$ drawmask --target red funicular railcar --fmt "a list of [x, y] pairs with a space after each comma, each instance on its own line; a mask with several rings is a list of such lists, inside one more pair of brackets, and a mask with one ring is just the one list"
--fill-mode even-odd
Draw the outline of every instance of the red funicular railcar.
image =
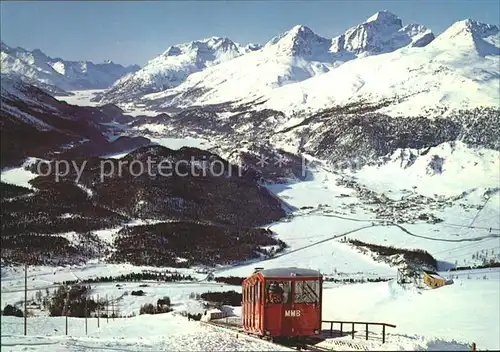
[[242, 288], [243, 303], [242, 308], [243, 327], [245, 332], [273, 338], [279, 338], [288, 337], [295, 338], [319, 335], [321, 330], [321, 317], [323, 277], [320, 272], [314, 270], [298, 268], [279, 268], [262, 270], [258, 267], [253, 274], [243, 281]]

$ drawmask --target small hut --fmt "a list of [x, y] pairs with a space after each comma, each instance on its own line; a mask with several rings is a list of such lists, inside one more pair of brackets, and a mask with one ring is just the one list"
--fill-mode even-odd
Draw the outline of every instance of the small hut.
[[424, 270], [423, 275], [424, 276], [423, 280], [426, 285], [432, 288], [436, 288], [444, 286], [447, 284], [447, 280], [439, 275], [438, 273], [432, 271], [428, 271]]

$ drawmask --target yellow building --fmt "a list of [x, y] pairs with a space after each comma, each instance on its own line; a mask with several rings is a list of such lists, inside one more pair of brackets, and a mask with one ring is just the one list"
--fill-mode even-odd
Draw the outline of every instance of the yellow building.
[[446, 285], [447, 281], [446, 279], [445, 279], [435, 272], [429, 271], [424, 271], [424, 278], [423, 280], [425, 284], [432, 288], [437, 288]]

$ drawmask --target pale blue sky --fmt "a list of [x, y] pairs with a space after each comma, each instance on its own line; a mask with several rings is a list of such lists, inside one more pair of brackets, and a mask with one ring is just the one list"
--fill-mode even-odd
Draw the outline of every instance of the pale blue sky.
[[414, 23], [424, 24], [438, 34], [458, 20], [470, 18], [483, 22], [498, 25], [500, 21], [500, 0], [420, 0], [416, 1], [406, 0], [380, 1], [371, 0], [327, 1], [268, 1], [211, 1], [147, 1], [102, 2], [50, 1], [1, 2], [1, 40], [11, 46], [20, 46], [30, 49], [39, 48], [50, 56], [73, 60], [88, 60], [99, 62], [109, 59], [121, 64], [143, 63], [166, 50], [167, 46], [212, 36], [225, 36], [244, 45], [250, 42], [263, 44], [276, 35], [298, 24], [305, 25], [323, 37], [332, 37], [361, 22], [379, 10], [389, 10], [402, 18], [403, 24]]

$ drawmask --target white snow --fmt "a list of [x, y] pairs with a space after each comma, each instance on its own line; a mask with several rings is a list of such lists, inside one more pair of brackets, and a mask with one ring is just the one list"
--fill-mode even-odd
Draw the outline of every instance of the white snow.
[[88, 335], [85, 336], [84, 319], [71, 318], [68, 323], [68, 332], [71, 336], [64, 336], [64, 318], [29, 318], [28, 337], [22, 336], [23, 330], [23, 322], [21, 318], [2, 317], [2, 349], [6, 348], [10, 351], [20, 351], [29, 346], [30, 350], [40, 351], [49, 349], [54, 350], [105, 350], [110, 349], [124, 351], [205, 351], [209, 350], [226, 351], [274, 351], [286, 349], [258, 339], [252, 339], [241, 334], [236, 339], [236, 333], [226, 331], [203, 325], [199, 322], [190, 321], [186, 318], [169, 314], [162, 314], [153, 316], [140, 316], [128, 319], [102, 320], [98, 329], [96, 319], [91, 319], [88, 323]]
[[93, 191], [89, 188], [81, 184], [77, 183], [76, 186], [86, 193], [89, 198], [93, 197]]
[[[325, 276], [351, 278], [385, 278], [388, 282], [343, 285], [326, 282], [323, 294], [323, 319], [342, 320], [382, 321], [398, 326], [388, 331], [388, 343], [381, 346], [379, 331], [369, 343], [356, 338], [354, 342], [372, 350], [469, 350], [473, 341], [480, 349], [500, 350], [500, 268], [449, 272], [453, 266], [481, 265], [491, 260], [500, 261], [500, 161], [498, 151], [470, 148], [459, 142], [441, 144], [426, 151], [405, 149], [394, 152], [383, 166], [368, 166], [343, 174], [322, 164], [313, 170], [308, 181], [266, 186], [294, 209], [284, 220], [268, 225], [289, 247], [271, 259], [241, 263], [237, 266], [219, 266], [213, 271], [216, 276], [248, 276], [257, 266], [267, 268], [295, 266], [320, 270]], [[419, 47], [429, 33], [427, 29], [414, 26], [400, 27], [398, 18], [387, 12], [379, 12], [360, 25], [346, 32], [342, 59], [348, 60], [357, 49], [379, 44], [393, 52], [377, 55], [362, 55], [337, 67], [328, 60], [331, 41], [317, 36], [306, 27], [298, 26], [271, 41], [264, 48], [238, 56], [228, 41], [229, 51], [218, 51], [212, 67], [195, 68], [201, 72], [184, 75], [187, 62], [200, 53], [201, 44], [195, 47], [172, 47], [142, 72], [155, 84], [167, 78], [160, 75], [173, 64], [172, 78], [177, 88], [147, 96], [155, 100], [173, 93], [185, 93], [200, 82], [212, 89], [193, 100], [197, 103], [210, 103], [267, 96], [269, 100], [261, 106], [291, 113], [303, 109], [313, 110], [363, 99], [374, 102], [397, 95], [405, 99], [380, 111], [396, 116], [425, 115], [430, 107], [464, 108], [485, 105], [498, 107], [500, 69], [498, 28], [468, 20], [458, 22], [425, 47]], [[98, 329], [95, 320], [90, 318], [88, 336], [84, 332], [84, 319], [69, 319], [69, 336], [64, 336], [64, 318], [39, 317], [28, 318], [28, 337], [23, 337], [21, 318], [2, 317], [2, 350], [72, 350], [95, 349], [140, 350], [284, 350], [274, 345], [189, 321], [177, 313], [204, 311], [199, 302], [190, 298], [191, 293], [235, 290], [241, 293], [241, 287], [206, 282], [207, 273], [196, 268], [184, 269], [139, 267], [128, 264], [109, 264], [94, 260], [84, 265], [61, 267], [28, 267], [28, 286], [30, 299], [39, 290], [55, 290], [59, 282], [153, 270], [170, 270], [192, 275], [196, 281], [168, 283], [159, 282], [109, 283], [92, 284], [92, 296], [117, 298], [116, 309], [123, 314], [137, 314], [141, 305], [169, 295], [174, 305], [174, 313], [103, 321]], [[375, 261], [372, 257], [341, 241], [343, 236], [378, 245], [427, 250], [438, 262], [439, 275], [454, 282], [438, 289], [399, 285], [395, 282], [397, 267]], [[422, 212], [431, 213], [444, 221], [434, 224], [415, 220], [396, 226], [376, 216], [375, 205], [364, 203], [354, 190], [336, 184], [344, 176], [395, 201], [407, 199]], [[1, 307], [24, 300], [24, 273], [22, 267], [1, 267]], [[160, 125], [143, 126], [156, 134], [152, 142], [174, 149], [189, 146], [207, 149], [213, 146], [211, 141], [198, 138], [171, 138]], [[2, 181], [31, 188], [29, 183], [36, 175], [24, 169], [26, 165], [1, 172]], [[355, 33], [365, 33], [373, 23], [383, 23], [388, 32], [371, 41]], [[76, 104], [87, 105], [94, 92], [81, 91], [63, 99]], [[111, 245], [122, 227], [94, 231], [100, 239]], [[344, 350], [351, 338], [346, 337], [325, 343]], [[68, 75], [69, 66], [57, 62], [49, 68]], [[126, 108], [136, 114], [155, 114], [133, 104]], [[153, 224], [157, 220], [139, 219], [127, 225]], [[58, 234], [75, 243], [77, 233]], [[130, 291], [145, 290], [146, 296], [131, 296]], [[129, 76], [115, 85], [120, 86], [133, 79]], [[178, 104], [189, 104], [180, 98]], [[89, 69], [82, 63], [81, 70]]]
[[168, 127], [163, 124], [156, 124], [150, 123], [148, 124], [144, 124], [140, 126], [134, 127], [134, 130], [148, 130], [152, 132], [157, 133], [167, 132], [169, 129]]
[[58, 96], [57, 98], [58, 100], [67, 102], [68, 104], [80, 106], [99, 106], [100, 104], [96, 102], [92, 102], [91, 99], [97, 94], [101, 94], [104, 90], [102, 89], [91, 89], [87, 90], [74, 90], [70, 92], [74, 94], [70, 96]]
[[122, 158], [131, 152], [132, 150], [125, 152], [111, 154], [107, 154], [101, 156], [104, 158], [120, 159]]
[[[325, 282], [323, 314], [325, 320], [346, 320], [381, 321], [397, 325], [396, 329], [388, 329], [387, 344], [380, 344], [380, 332], [374, 329], [369, 342], [362, 341], [365, 327], [357, 327], [359, 337], [354, 340], [355, 344], [378, 350], [412, 350], [441, 349], [467, 350], [474, 341], [479, 348], [498, 349], [500, 278], [500, 269], [484, 269], [475, 271], [441, 272], [445, 279], [453, 275], [453, 284], [436, 290], [411, 288], [403, 289], [393, 281], [377, 283], [342, 285]], [[334, 210], [343, 202], [358, 203], [350, 191], [334, 184], [334, 179], [339, 176], [318, 168], [311, 180], [293, 184], [268, 186], [294, 207], [313, 206], [313, 209], [297, 210], [289, 222], [270, 223], [270, 228], [290, 245], [289, 254], [273, 259], [235, 268], [222, 268], [216, 271], [217, 276], [250, 274], [254, 267], [301, 266], [320, 270], [326, 275], [372, 278], [376, 277], [395, 278], [395, 268], [376, 262], [345, 244], [332, 240], [301, 250], [299, 249], [328, 238], [363, 226], [363, 222], [355, 221], [354, 215], [343, 219], [332, 217], [327, 205]], [[89, 333], [85, 338], [83, 319], [69, 319], [69, 337], [64, 336], [64, 320], [60, 318], [28, 318], [28, 337], [22, 337], [22, 319], [8, 317], [2, 320], [2, 346], [13, 350], [21, 349], [28, 343], [36, 350], [50, 344], [56, 348], [74, 350], [82, 347], [127, 349], [181, 349], [186, 348], [247, 350], [272, 348], [283, 350], [261, 341], [237, 339], [230, 333], [204, 327], [181, 316], [169, 313], [155, 316], [110, 320], [108, 324], [102, 318], [100, 330], [96, 328], [96, 319], [89, 319]], [[241, 292], [241, 287], [202, 282], [170, 283], [147, 282], [147, 287], [139, 287], [139, 283], [122, 283], [120, 288], [114, 283], [92, 284], [92, 296], [120, 298], [114, 307], [122, 314], [137, 313], [143, 303], [153, 303], [164, 296], [170, 296], [176, 312], [188, 311], [194, 313], [204, 311], [199, 303], [188, 297], [193, 293], [234, 290]], [[479, 249], [491, 249], [494, 238], [482, 241], [451, 243], [415, 238], [396, 228], [384, 227], [371, 227], [349, 235], [365, 241], [400, 247], [411, 247], [427, 249], [440, 260], [463, 259]], [[85, 266], [76, 266], [63, 268], [29, 267], [29, 296], [34, 295], [36, 288], [54, 290], [54, 282], [101, 276], [114, 276], [126, 273], [160, 269], [120, 265], [90, 263]], [[2, 268], [2, 305], [23, 300], [23, 268]], [[439, 234], [432, 231], [451, 229], [443, 225], [405, 225], [421, 235], [454, 239], [456, 235], [445, 231]], [[460, 229], [464, 239], [485, 235], [484, 229]], [[477, 224], [486, 225], [496, 220], [486, 213], [477, 217]], [[348, 349], [341, 342], [353, 341], [349, 337], [322, 343], [328, 345], [334, 343], [337, 348]], [[359, 220], [372, 220], [374, 216], [367, 211], [360, 210], [355, 216]], [[456, 222], [462, 217], [461, 208], [457, 206], [449, 212]], [[100, 231], [99, 236], [111, 241], [117, 230]], [[205, 278], [206, 274], [198, 274], [192, 269], [178, 269], [183, 273], [188, 273], [199, 279]], [[498, 198], [489, 204], [492, 214], [498, 214]], [[131, 296], [130, 291], [143, 289], [147, 294], [141, 297]], [[351, 195], [346, 198], [335, 197], [341, 193]]]
[[[393, 281], [380, 283], [343, 285], [325, 283], [323, 301], [323, 320], [332, 320], [386, 322], [397, 326], [387, 329], [387, 344], [380, 344], [380, 327], [370, 327], [370, 341], [363, 341], [364, 326], [356, 325], [357, 337], [352, 341], [350, 336], [326, 341], [321, 345], [338, 345], [343, 341], [377, 350], [470, 350], [470, 346], [474, 341], [480, 349], [499, 349], [498, 335], [500, 320], [499, 294], [498, 289], [500, 274], [499, 269], [488, 269], [488, 274], [480, 273], [481, 277], [471, 275], [453, 279], [453, 284], [434, 290], [430, 289], [402, 288]], [[64, 336], [65, 323], [64, 318], [28, 317], [28, 337], [23, 336], [23, 318], [2, 317], [2, 347], [11, 350], [20, 350], [29, 343], [33, 349], [46, 348], [47, 344], [66, 350], [76, 350], [81, 347], [144, 350], [224, 349], [259, 350], [285, 350], [264, 341], [249, 339], [228, 331], [202, 325], [198, 322], [189, 321], [177, 313], [187, 310], [192, 313], [204, 312], [199, 303], [188, 297], [193, 293], [235, 289], [241, 293], [241, 288], [204, 282], [198, 283], [167, 283], [149, 282], [146, 287], [139, 287], [139, 283], [121, 283], [119, 288], [114, 283], [92, 284], [92, 296], [119, 299], [112, 307], [119, 314], [137, 313], [140, 306], [145, 303], [153, 303], [164, 296], [169, 296], [174, 306], [174, 313], [126, 318], [109, 319], [101, 318], [98, 329], [96, 318], [88, 318], [88, 336], [85, 336], [85, 319], [68, 318], [68, 336]], [[131, 296], [130, 291], [140, 289], [145, 290], [146, 296]], [[8, 302], [4, 298], [4, 287], [2, 287], [2, 302]], [[344, 331], [349, 330], [350, 325], [344, 323]], [[233, 313], [242, 314], [237, 306]], [[18, 296], [22, 299], [23, 291], [19, 290]], [[5, 292], [10, 299], [14, 298], [11, 293]], [[85, 277], [78, 272], [77, 278]], [[2, 274], [2, 285], [6, 278]], [[29, 280], [30, 287], [33, 281]]]
[[[450, 267], [482, 264], [485, 259], [500, 259], [499, 215], [500, 207], [500, 193], [494, 191], [498, 178], [498, 151], [470, 149], [460, 143], [446, 143], [429, 150], [424, 156], [415, 150], [401, 150], [393, 154], [386, 165], [365, 167], [346, 176], [332, 172], [323, 164], [312, 170], [312, 176], [307, 181], [266, 186], [295, 209], [287, 219], [268, 225], [290, 247], [272, 259], [242, 264], [234, 267], [218, 267], [213, 274], [217, 276], [248, 276], [256, 266], [267, 268], [293, 266], [317, 269], [330, 278], [382, 278], [392, 280], [388, 282], [343, 285], [326, 282], [324, 292], [323, 319], [383, 321], [398, 326], [389, 330], [386, 344], [380, 345], [380, 332], [374, 330], [368, 342], [362, 341], [364, 327], [357, 328], [359, 336], [354, 343], [375, 350], [469, 349], [473, 341], [481, 348], [498, 349], [500, 278], [500, 269], [447, 272]], [[218, 330], [209, 330], [176, 314], [183, 311], [194, 313], [204, 311], [199, 302], [190, 298], [191, 294], [213, 291], [241, 290], [242, 288], [203, 281], [208, 274], [192, 269], [138, 267], [128, 264], [106, 264], [95, 260], [83, 265], [60, 267], [28, 267], [28, 298], [32, 298], [38, 290], [55, 290], [58, 282], [104, 276], [113, 276], [146, 270], [172, 270], [191, 275], [198, 281], [169, 283], [154, 282], [116, 283], [91, 284], [93, 296], [118, 298], [115, 307], [122, 315], [137, 314], [141, 305], [169, 295], [174, 305], [174, 314], [111, 320], [107, 324], [103, 318], [99, 330], [94, 319], [89, 320], [89, 334], [84, 336], [83, 319], [69, 319], [69, 337], [64, 337], [64, 320], [59, 318], [37, 317], [29, 318], [28, 337], [22, 336], [22, 319], [7, 317], [2, 318], [2, 348], [21, 351], [28, 343], [34, 350], [50, 347], [71, 351], [81, 348], [107, 348], [140, 350], [181, 348], [263, 350], [270, 346], [264, 342], [243, 341]], [[394, 282], [397, 268], [376, 261], [340, 240], [343, 235], [369, 243], [427, 250], [437, 259], [441, 277], [453, 279], [453, 284], [434, 290], [411, 287], [403, 289]], [[419, 223], [403, 224], [401, 228], [385, 224], [360, 200], [352, 189], [337, 185], [336, 181], [343, 176], [353, 177], [360, 183], [395, 200], [424, 194], [434, 199], [458, 196], [449, 207], [431, 210], [445, 221], [437, 224]], [[1, 290], [2, 305], [21, 302], [24, 296], [23, 267], [2, 267]], [[163, 138], [155, 141], [173, 148], [189, 145], [207, 148], [209, 142], [196, 139], [175, 139]], [[121, 227], [93, 232], [110, 245]], [[427, 173], [427, 167], [434, 154], [444, 159], [441, 172]], [[344, 350], [350, 347], [344, 344], [353, 342], [349, 336], [322, 343]], [[404, 168], [410, 152], [419, 156], [411, 166]], [[146, 296], [131, 296], [130, 291], [144, 289]], [[152, 220], [135, 220], [129, 226], [156, 222]], [[73, 242], [77, 241], [75, 232], [61, 235]], [[10, 176], [10, 180], [24, 185], [22, 178]], [[422, 206], [428, 212], [431, 204]], [[178, 326], [182, 334], [175, 332]]]
[[[390, 52], [406, 46], [423, 46], [435, 38], [428, 29], [420, 25], [410, 25], [403, 27], [400, 19], [388, 12], [380, 12], [368, 21], [347, 30], [344, 34], [331, 39], [320, 37], [307, 27], [298, 25], [272, 39], [260, 50], [248, 53], [239, 57], [190, 75], [177, 87], [165, 87], [162, 91], [144, 96], [148, 100], [167, 99], [164, 106], [176, 105], [181, 107], [191, 103], [198, 104], [208, 104], [242, 100], [250, 101], [263, 96], [267, 97], [276, 89], [297, 82], [305, 81], [330, 71], [348, 61], [361, 57]], [[201, 93], [200, 97], [190, 98], [189, 94], [193, 91], [197, 97], [199, 89]], [[181, 94], [170, 102], [169, 99], [175, 94]], [[302, 96], [296, 103], [301, 104]]]
[[[393, 281], [389, 282], [348, 285], [324, 290], [324, 302], [340, 302], [344, 304], [328, 304], [324, 306], [323, 317], [334, 317], [339, 320], [364, 321], [382, 321], [394, 324], [397, 328], [388, 330], [390, 334], [395, 333], [399, 334], [418, 335], [440, 339], [460, 341], [465, 344], [477, 343], [477, 348], [498, 350], [500, 346], [499, 334], [500, 328], [500, 304], [499, 279], [455, 279], [453, 284], [437, 289], [418, 290], [414, 289], [405, 290]], [[388, 342], [393, 338], [389, 335]]]
[[[58, 96], [57, 98], [58, 100], [67, 102], [69, 104], [80, 106], [98, 106], [103, 105], [101, 102], [91, 101], [96, 95], [104, 93], [106, 91], [103, 89], [91, 89], [89, 90], [77, 90], [69, 91], [74, 95], [68, 96]], [[125, 115], [135, 116], [133, 117], [142, 115], [147, 116], [156, 116], [160, 114], [155, 111], [146, 109], [140, 104], [123, 104], [119, 106], [123, 109]], [[111, 125], [116, 125], [116, 123], [111, 123]], [[108, 123], [104, 123], [105, 126]]]
[[24, 163], [20, 167], [10, 168], [5, 169], [1, 171], [0, 177], [1, 181], [7, 183], [31, 189], [33, 189], [32, 185], [28, 182], [39, 176], [26, 169], [38, 160], [42, 160], [37, 158], [27, 158]]
[[165, 52], [149, 61], [138, 71], [133, 74], [128, 75], [117, 81], [114, 84], [104, 96], [102, 102], [126, 100], [129, 95], [134, 99], [136, 94], [142, 95], [148, 91], [159, 91], [177, 86], [181, 83], [191, 74], [232, 59], [241, 55], [248, 51], [248, 50], [226, 38], [220, 37], [213, 37], [177, 45], [169, 47]]
[[99, 230], [97, 230], [91, 231], [98, 236], [98, 238], [106, 242], [111, 245], [113, 242], [118, 232], [123, 228], [120, 227], [116, 227], [118, 228]]
[[[392, 154], [389, 162], [379, 167], [375, 166], [364, 167], [351, 175], [355, 178], [375, 191], [383, 193], [391, 192], [396, 193], [403, 189], [411, 189], [416, 186], [415, 191], [423, 195], [431, 197], [435, 195], [454, 196], [459, 195], [463, 192], [475, 189], [499, 187], [500, 181], [500, 152], [494, 150], [469, 148], [462, 142], [447, 142], [431, 148], [423, 155], [424, 150], [399, 149]], [[441, 172], [435, 171], [429, 166], [435, 158], [440, 160]], [[415, 161], [410, 163], [410, 156], [415, 157]]]
[[2, 73], [14, 74], [26, 81], [49, 89], [55, 92], [68, 91], [78, 89], [100, 89], [107, 88], [112, 85], [115, 81], [124, 75], [138, 70], [139, 66], [130, 66], [126, 67], [110, 62], [95, 64], [88, 61], [68, 61], [57, 58], [52, 58], [37, 49], [30, 51], [20, 47], [12, 48], [1, 42], [1, 59]]
[[[392, 116], [434, 116], [436, 108], [446, 114], [455, 109], [473, 108], [480, 106], [497, 106], [500, 99], [499, 86], [500, 65], [498, 28], [471, 21], [459, 21], [432, 41], [414, 42], [409, 43], [401, 39], [407, 46], [395, 45], [399, 40], [384, 40], [384, 31], [401, 26], [397, 22], [383, 22], [382, 28], [376, 27], [374, 43], [353, 42], [345, 49], [331, 49], [341, 57], [325, 59], [324, 42], [306, 27], [298, 26], [271, 41], [262, 49], [191, 75], [180, 86], [145, 96], [148, 100], [166, 99], [163, 107], [213, 104], [231, 102], [245, 103], [259, 99], [267, 101], [258, 107], [280, 110], [288, 115], [305, 111], [313, 112], [325, 108], [360, 101], [377, 103], [384, 99], [397, 99], [395, 103], [379, 110]], [[379, 55], [361, 55], [353, 60], [351, 51], [356, 52], [373, 44], [387, 49], [379, 51]], [[344, 37], [365, 38], [361, 33], [375, 24], [371, 20], [345, 33]], [[428, 34], [427, 29], [417, 27], [404, 27], [403, 32], [417, 32], [420, 36]], [[189, 95], [195, 87], [205, 89], [201, 94]], [[389, 50], [383, 44], [396, 46]]]
[[150, 137], [149, 139], [154, 143], [158, 144], [171, 149], [179, 149], [183, 147], [192, 147], [202, 149], [208, 149], [212, 146], [211, 142], [205, 139], [199, 138], [158, 138]]
[[335, 105], [364, 100], [375, 102], [385, 98], [401, 97], [403, 100], [379, 111], [395, 116], [412, 116], [425, 114], [426, 110], [436, 107], [446, 107], [450, 109], [473, 108], [479, 106], [497, 106], [500, 99], [499, 87], [499, 63], [498, 29], [491, 28], [485, 37], [476, 36], [474, 31], [461, 30], [457, 35], [457, 28], [466, 27], [468, 22], [458, 22], [443, 33], [428, 45], [422, 48], [404, 48], [390, 53], [353, 60], [323, 75], [273, 91], [264, 107], [277, 109], [288, 113], [306, 109], [316, 110]]

